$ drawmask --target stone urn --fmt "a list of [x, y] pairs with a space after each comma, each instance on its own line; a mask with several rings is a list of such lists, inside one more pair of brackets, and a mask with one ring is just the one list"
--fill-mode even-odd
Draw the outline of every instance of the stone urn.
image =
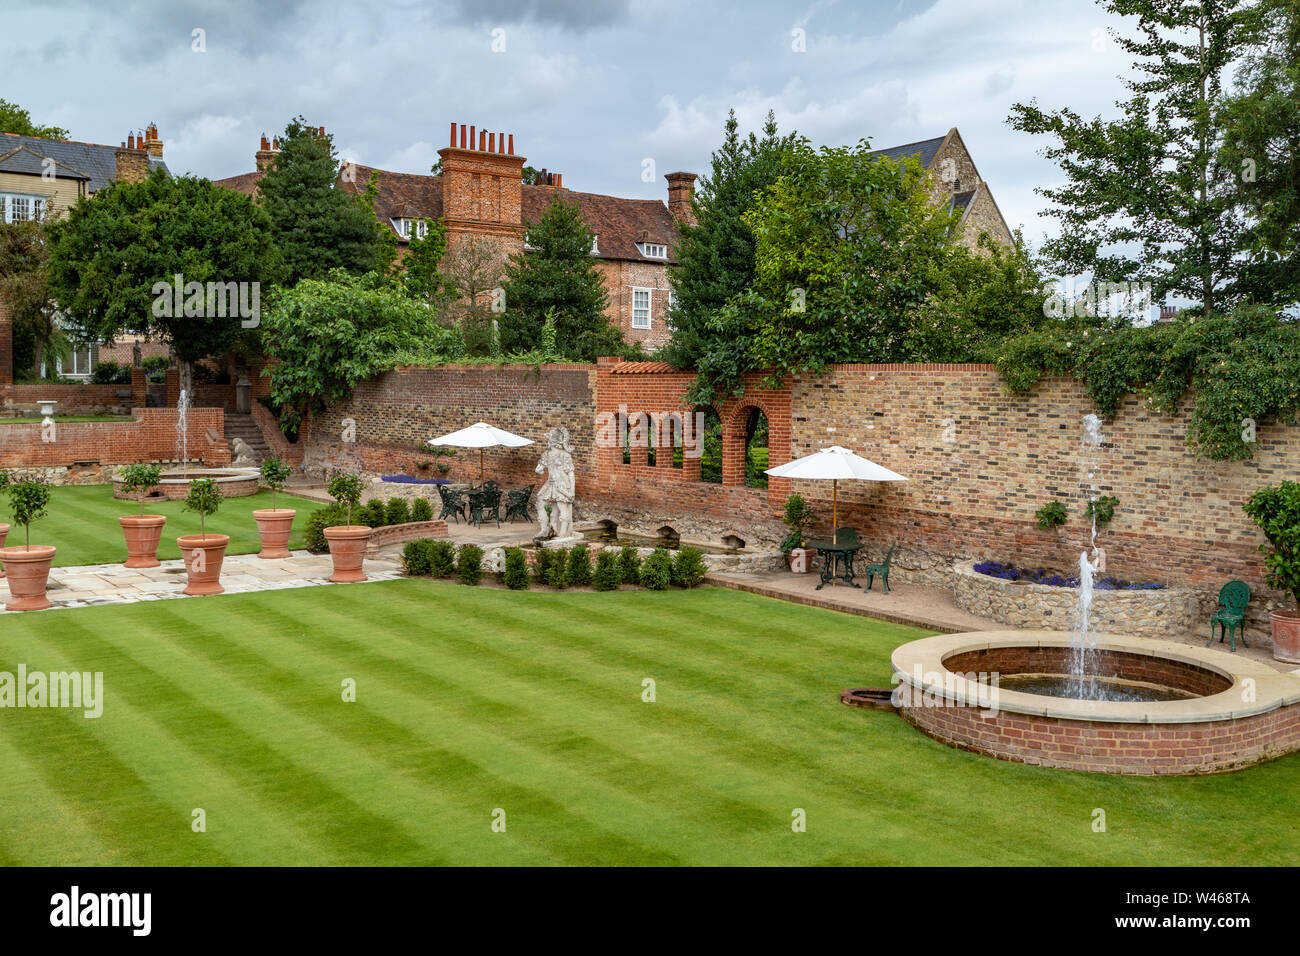
[[43, 610], [53, 606], [46, 596], [46, 589], [51, 563], [56, 551], [55, 547], [38, 545], [29, 547], [17, 546], [0, 549], [0, 561], [5, 564], [10, 595], [5, 609], [13, 611]]
[[791, 548], [787, 554], [790, 569], [791, 573], [799, 574], [810, 573], [813, 569], [814, 560], [816, 553], [815, 549], [803, 548]]
[[368, 526], [345, 525], [325, 528], [323, 533], [328, 542], [334, 570], [328, 581], [336, 583], [347, 583], [365, 581], [366, 577], [363, 568], [364, 555], [372, 529]]
[[[10, 527], [8, 524], [0, 523], [0, 550], [4, 550], [4, 542]], [[0, 579], [4, 579], [5, 575], [4, 569], [2, 564], [0, 564]]]
[[123, 565], [128, 568], [147, 568], [156, 567], [160, 564], [156, 555], [166, 518], [161, 515], [132, 515], [119, 517], [119, 523], [123, 530], [129, 556]]
[[188, 584], [183, 593], [187, 595], [211, 595], [223, 593], [224, 589], [219, 582], [220, 574], [230, 537], [223, 534], [206, 535], [184, 535], [177, 538], [177, 544], [181, 551], [188, 578]]
[[258, 509], [253, 511], [253, 516], [257, 524], [261, 545], [261, 549], [257, 556], [262, 559], [285, 558], [291, 557], [287, 546], [296, 512], [294, 509]]
[[1270, 612], [1274, 659], [1287, 663], [1300, 664], [1300, 612]]

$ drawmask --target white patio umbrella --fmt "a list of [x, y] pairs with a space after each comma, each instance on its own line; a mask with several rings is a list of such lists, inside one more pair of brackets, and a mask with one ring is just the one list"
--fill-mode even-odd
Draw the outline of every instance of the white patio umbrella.
[[883, 481], [907, 481], [906, 477], [856, 454], [849, 449], [839, 446], [831, 446], [809, 455], [766, 470], [766, 474], [777, 477], [818, 480], [831, 480], [833, 485], [833, 541], [838, 528], [837, 505], [838, 480]]
[[517, 448], [532, 444], [533, 440], [522, 437], [480, 421], [472, 425], [454, 432], [431, 439], [426, 443], [432, 446], [444, 446], [464, 448], [477, 448], [480, 452], [480, 480], [484, 476], [483, 449], [489, 447], [504, 447]]

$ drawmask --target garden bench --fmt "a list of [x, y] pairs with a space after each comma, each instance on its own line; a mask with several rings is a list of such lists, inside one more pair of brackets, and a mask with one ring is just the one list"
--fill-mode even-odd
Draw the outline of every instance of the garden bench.
[[1223, 644], [1225, 636], [1229, 639], [1231, 651], [1235, 652], [1235, 637], [1239, 631], [1244, 647], [1249, 647], [1244, 635], [1244, 615], [1251, 596], [1248, 584], [1239, 580], [1227, 582], [1221, 589], [1218, 596], [1218, 609], [1210, 620], [1211, 637], [1207, 647], [1214, 643], [1215, 625], [1219, 625], [1219, 642]]

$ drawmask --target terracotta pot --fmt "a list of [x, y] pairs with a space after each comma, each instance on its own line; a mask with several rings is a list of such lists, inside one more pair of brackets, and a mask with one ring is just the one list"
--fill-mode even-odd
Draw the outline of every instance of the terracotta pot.
[[160, 563], [156, 556], [163, 527], [166, 521], [165, 515], [132, 515], [119, 517], [119, 523], [123, 529], [128, 552], [128, 558], [123, 565], [128, 568], [144, 568], [157, 567]]
[[1300, 612], [1270, 612], [1274, 659], [1284, 662], [1300, 664]]
[[262, 559], [283, 558], [291, 557], [287, 545], [296, 511], [292, 509], [260, 509], [253, 511], [253, 516], [256, 520], [262, 547], [257, 556]]
[[[0, 523], [0, 550], [3, 550], [4, 546], [4, 542], [7, 534], [10, 529], [10, 525], [2, 523]], [[2, 564], [0, 564], [0, 579], [4, 579], [5, 575], [4, 569]]]
[[348, 526], [326, 527], [323, 532], [328, 542], [334, 569], [329, 581], [337, 583], [344, 583], [364, 581], [366, 577], [362, 569], [365, 550], [372, 529], [368, 526]]
[[798, 574], [812, 572], [813, 564], [816, 553], [814, 549], [802, 548], [792, 548], [787, 555], [791, 572]]
[[45, 593], [51, 563], [56, 551], [55, 547], [37, 545], [30, 548], [19, 546], [0, 549], [0, 559], [6, 566], [10, 597], [5, 609], [13, 611], [42, 610], [52, 606]]
[[220, 572], [230, 538], [223, 534], [185, 535], [177, 538], [177, 544], [181, 551], [188, 577], [188, 584], [183, 593], [190, 595], [208, 595], [224, 593], [224, 589], [219, 582]]

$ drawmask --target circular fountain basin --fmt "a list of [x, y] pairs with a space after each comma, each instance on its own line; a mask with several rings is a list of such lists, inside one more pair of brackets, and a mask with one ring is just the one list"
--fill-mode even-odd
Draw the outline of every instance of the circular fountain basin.
[[1046, 684], [1068, 680], [1072, 634], [1048, 631], [1001, 631], [941, 635], [904, 644], [892, 656], [899, 715], [929, 736], [955, 747], [1019, 762], [1091, 772], [1151, 775], [1214, 773], [1243, 768], [1300, 749], [1300, 678], [1220, 651], [1168, 641], [1096, 634], [1095, 673], [1136, 699], [1103, 700], [1056, 696]]
[[[223, 498], [247, 497], [258, 493], [260, 474], [256, 468], [191, 468], [184, 472], [178, 470], [164, 472], [158, 485], [151, 489], [146, 501], [156, 493], [169, 500], [180, 500], [187, 496], [190, 481], [196, 478], [211, 478], [215, 480]], [[135, 500], [135, 496], [125, 492], [121, 477], [113, 477], [114, 498], [126, 500]]]

